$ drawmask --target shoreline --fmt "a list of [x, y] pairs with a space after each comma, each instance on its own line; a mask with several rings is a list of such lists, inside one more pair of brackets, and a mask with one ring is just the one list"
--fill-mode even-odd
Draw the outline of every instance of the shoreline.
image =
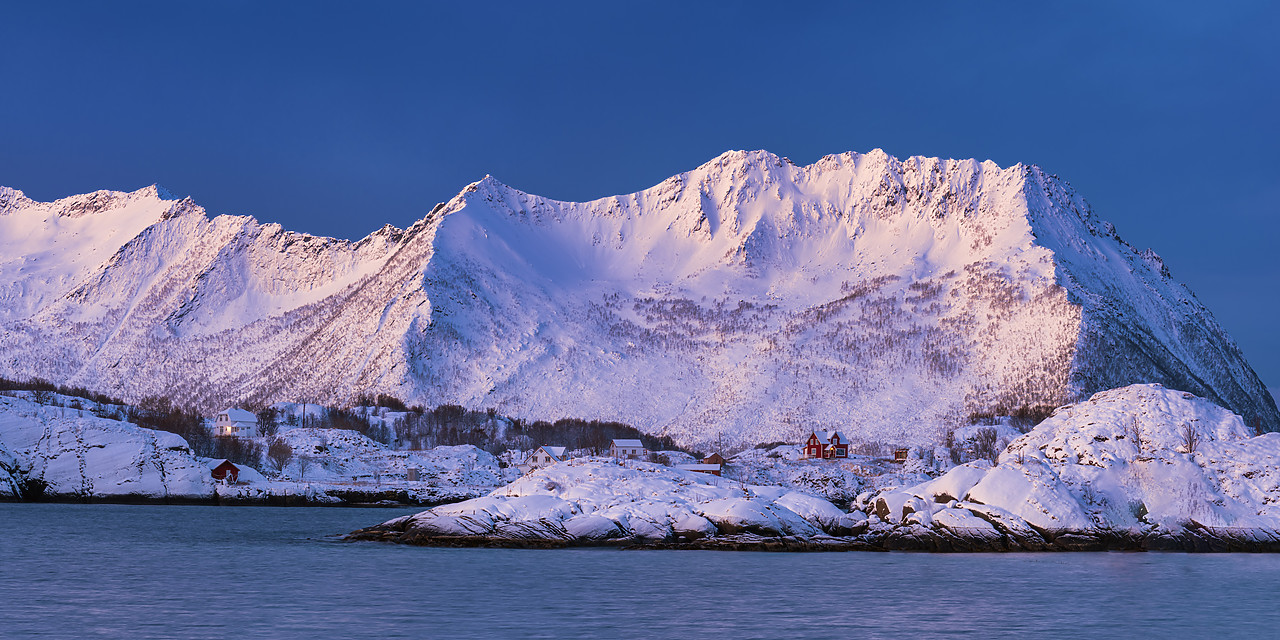
[[97, 496], [68, 495], [64, 494], [43, 496], [35, 499], [0, 496], [0, 504], [100, 504], [186, 506], [253, 506], [276, 507], [379, 508], [428, 508], [463, 501], [468, 497], [431, 501], [417, 501], [410, 498], [397, 500], [390, 497], [378, 497], [385, 494], [353, 494], [349, 492], [325, 492], [325, 498], [307, 496], [303, 494], [277, 494], [255, 497], [229, 496], [156, 496], [136, 494]]
[[971, 536], [936, 530], [890, 530], [851, 536], [762, 536], [751, 534], [734, 534], [697, 539], [656, 541], [633, 538], [590, 540], [555, 538], [506, 538], [486, 536], [456, 536], [430, 535], [379, 525], [354, 531], [340, 538], [345, 542], [376, 542], [430, 547], [467, 548], [555, 549], [613, 547], [622, 550], [696, 550], [805, 553], [824, 552], [1021, 553], [1120, 552], [1249, 553], [1280, 553], [1280, 532], [1263, 529], [1234, 530], [1202, 528], [1143, 533], [1102, 531], [1064, 531], [1033, 537], [1004, 534], [999, 536]]

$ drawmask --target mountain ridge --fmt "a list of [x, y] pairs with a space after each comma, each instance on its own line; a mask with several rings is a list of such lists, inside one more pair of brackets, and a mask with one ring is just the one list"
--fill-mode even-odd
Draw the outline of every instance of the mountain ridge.
[[[28, 241], [3, 245], [0, 275], [16, 284], [0, 291], [0, 370], [96, 387], [127, 398], [163, 392], [207, 406], [282, 400], [347, 401], [364, 392], [384, 392], [427, 404], [454, 403], [536, 418], [575, 417], [621, 420], [686, 443], [791, 439], [810, 426], [838, 426], [866, 439], [919, 442], [938, 439], [972, 413], [1056, 405], [1133, 382], [1158, 382], [1208, 397], [1272, 429], [1280, 427], [1276, 406], [1233, 342], [1187, 288], [1174, 280], [1156, 254], [1129, 246], [1065, 183], [1032, 165], [912, 157], [903, 161], [876, 150], [827, 156], [804, 167], [764, 151], [732, 151], [642, 191], [577, 203], [540, 198], [486, 175], [403, 230], [387, 225], [355, 242], [296, 233], [243, 216], [211, 217], [190, 199], [166, 200], [157, 185], [128, 194], [99, 192], [38, 204], [13, 189], [0, 189], [0, 231], [27, 230]], [[71, 247], [75, 223], [46, 219], [54, 204], [68, 211], [118, 211], [123, 221], [156, 219], [131, 236], [135, 223], [61, 265], [50, 248], [56, 239]], [[30, 259], [41, 257], [62, 268], [43, 280]]]

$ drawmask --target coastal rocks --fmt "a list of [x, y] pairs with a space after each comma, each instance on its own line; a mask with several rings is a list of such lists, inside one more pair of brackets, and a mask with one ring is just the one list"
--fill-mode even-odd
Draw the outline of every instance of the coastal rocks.
[[846, 532], [855, 530], [859, 522], [850, 522], [850, 516], [823, 499], [774, 487], [744, 487], [713, 476], [692, 473], [648, 463], [589, 458], [566, 461], [530, 474], [482, 498], [439, 507], [359, 532], [366, 539], [383, 539], [391, 532], [399, 532], [398, 541], [432, 545], [436, 539], [483, 536], [495, 542], [517, 540], [571, 541], [576, 544], [685, 542], [741, 533], [767, 537], [810, 537], [828, 534], [827, 530]]
[[[563, 525], [566, 532], [575, 539], [589, 541], [598, 541], [614, 539], [624, 537], [624, 532], [617, 522], [608, 518], [597, 515], [581, 515], [566, 520]], [[687, 537], [692, 537], [697, 533], [706, 534], [695, 525], [688, 527], [686, 523], [685, 532]]]
[[1154, 385], [1136, 385], [1097, 394], [1084, 403], [1062, 408], [1032, 431], [1012, 441], [995, 466], [983, 462], [957, 466], [941, 477], [914, 487], [885, 492], [864, 500], [887, 528], [883, 543], [893, 548], [932, 548], [946, 546], [938, 541], [958, 536], [974, 542], [985, 539], [990, 547], [1030, 550], [1164, 549], [1197, 550], [1280, 549], [1274, 531], [1280, 530], [1280, 515], [1273, 506], [1280, 498], [1280, 474], [1273, 471], [1280, 458], [1280, 438], [1275, 433], [1252, 437], [1239, 417], [1198, 396]]
[[[482, 498], [441, 508], [354, 533], [349, 539], [375, 539], [422, 544], [526, 546], [604, 544], [652, 548], [813, 551], [818, 550], [905, 550], [933, 552], [1159, 550], [1204, 551], [1280, 551], [1280, 471], [1280, 434], [1251, 437], [1239, 417], [1205, 400], [1156, 385], [1137, 385], [1098, 394], [1086, 402], [1063, 408], [1028, 433], [1014, 440], [994, 465], [984, 461], [957, 466], [941, 476], [919, 484], [860, 495], [847, 513], [825, 499], [779, 486], [750, 486], [639, 462], [590, 459], [573, 460], [533, 473]], [[473, 527], [456, 521], [462, 513], [484, 526]]]
[[175, 434], [142, 428], [130, 423], [99, 417], [83, 410], [46, 406], [20, 397], [0, 397], [0, 495], [30, 499], [54, 496], [67, 498], [212, 499], [215, 486], [206, 466], [195, 457], [185, 441]]

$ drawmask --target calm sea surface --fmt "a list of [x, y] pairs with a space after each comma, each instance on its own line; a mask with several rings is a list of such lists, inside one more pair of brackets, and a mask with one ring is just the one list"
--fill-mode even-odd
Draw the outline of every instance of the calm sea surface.
[[778, 554], [717, 552], [630, 552], [608, 549], [550, 551], [416, 548], [372, 543], [339, 543], [330, 536], [410, 512], [380, 509], [0, 504], [0, 638], [605, 638], [723, 637], [728, 638], [1052, 637], [1071, 638], [1279, 638], [1280, 556], [1131, 553], [934, 555], [903, 553]]

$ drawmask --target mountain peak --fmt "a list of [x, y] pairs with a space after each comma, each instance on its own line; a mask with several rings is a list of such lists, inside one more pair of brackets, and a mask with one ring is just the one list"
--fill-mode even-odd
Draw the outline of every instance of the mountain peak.
[[183, 199], [177, 196], [167, 189], [157, 183], [151, 185], [140, 190], [135, 193], [153, 197], [160, 200], [169, 201], [179, 200]]
[[[104, 191], [50, 203], [28, 203], [16, 190], [0, 190], [0, 200], [23, 214], [0, 218], [0, 285], [0, 331], [15, 338], [0, 343], [0, 374], [84, 385], [128, 399], [159, 393], [210, 406], [307, 398], [341, 404], [363, 393], [388, 393], [418, 404], [494, 407], [516, 417], [618, 420], [695, 445], [719, 436], [732, 445], [794, 439], [802, 429], [836, 427], [867, 441], [926, 444], [970, 415], [1002, 410], [1028, 416], [1106, 388], [1156, 381], [1216, 400], [1266, 428], [1280, 427], [1280, 413], [1236, 346], [1194, 296], [1168, 276], [1158, 256], [1132, 250], [1063, 182], [1032, 165], [911, 157], [902, 161], [878, 150], [830, 155], [803, 167], [767, 151], [731, 151], [645, 190], [583, 202], [563, 202], [519, 192], [486, 174], [402, 233], [388, 226], [358, 243], [332, 242], [228, 217], [155, 220], [159, 213], [190, 201], [165, 202], [158, 185], [131, 195]], [[71, 222], [56, 213], [110, 211]]]

